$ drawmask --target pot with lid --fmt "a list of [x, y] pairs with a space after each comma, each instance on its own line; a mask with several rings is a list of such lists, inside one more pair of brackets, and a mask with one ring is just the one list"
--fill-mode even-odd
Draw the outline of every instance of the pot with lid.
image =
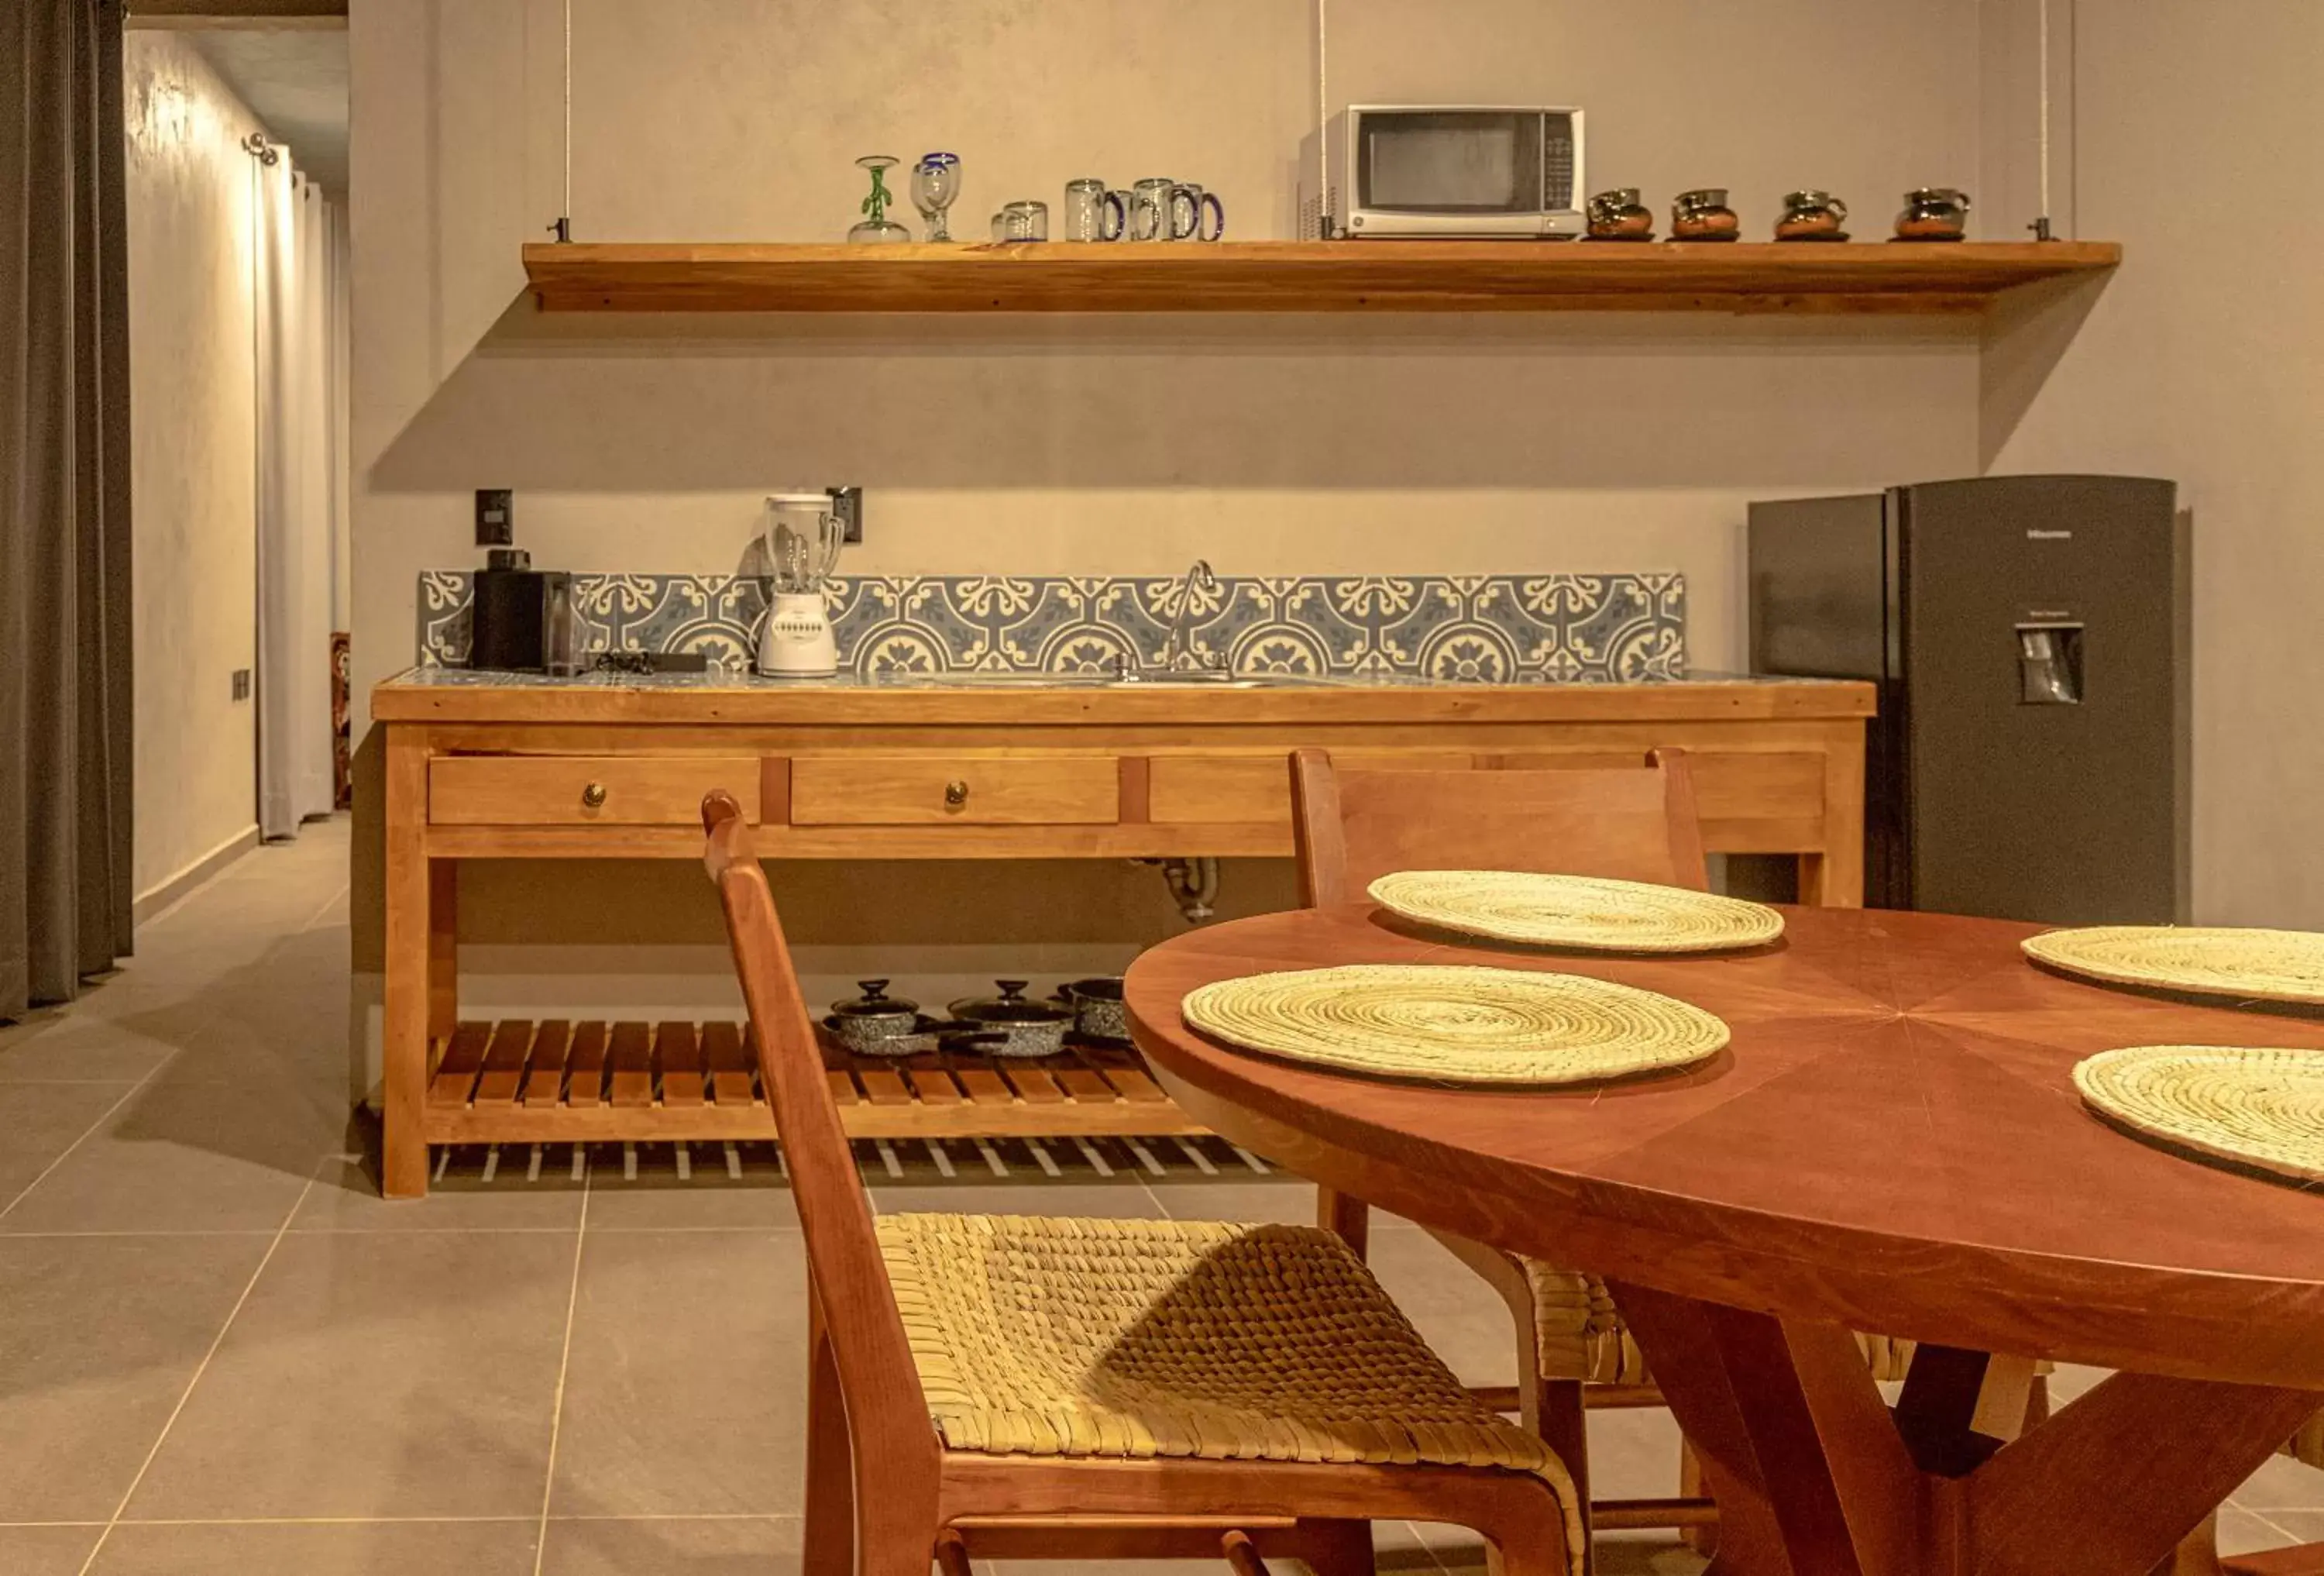
[[905, 1055], [920, 1048], [914, 1041], [922, 1034], [922, 1021], [917, 1002], [886, 995], [888, 979], [859, 981], [861, 997], [834, 1003], [826, 1023], [849, 1049], [868, 1055]]
[[1109, 1045], [1131, 1044], [1127, 1023], [1123, 979], [1119, 976], [1098, 976], [1074, 981], [1059, 987], [1058, 996], [1073, 1011], [1074, 1032], [1084, 1038]]
[[1000, 1043], [988, 1045], [990, 1054], [1003, 1056], [1047, 1056], [1061, 1051], [1065, 1034], [1074, 1019], [1074, 1010], [1059, 1002], [1031, 1000], [1025, 997], [1028, 980], [997, 980], [998, 996], [958, 1000], [949, 1004], [953, 1016], [983, 1034], [997, 1034], [1003, 1037]]

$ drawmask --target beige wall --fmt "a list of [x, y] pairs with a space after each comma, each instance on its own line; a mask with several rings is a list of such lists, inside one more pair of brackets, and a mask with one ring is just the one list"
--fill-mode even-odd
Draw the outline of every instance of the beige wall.
[[[1226, 572], [1679, 568], [1690, 577], [1695, 660], [1714, 668], [1740, 660], [1742, 508], [1750, 498], [1973, 473], [1978, 462], [1978, 340], [1958, 323], [1627, 319], [546, 319], [523, 300], [517, 251], [559, 212], [558, 14], [554, 0], [354, 0], [355, 659], [357, 690], [410, 661], [416, 572], [470, 561], [471, 488], [515, 486], [519, 537], [540, 562], [579, 568], [731, 570], [772, 484], [850, 481], [866, 485], [869, 540], [848, 562], [861, 571], [1166, 571], [1203, 552]], [[804, 0], [575, 0], [574, 221], [582, 239], [838, 239], [862, 191], [854, 155], [950, 147], [966, 162], [955, 233], [973, 235], [1001, 199], [1057, 194], [1065, 178], [1176, 173], [1222, 192], [1240, 236], [1288, 233], [1294, 156], [1316, 95], [1307, 0], [986, 0], [817, 5]], [[1639, 184], [1661, 208], [1683, 186], [1725, 182], [1757, 229], [1790, 187], [1824, 184], [1853, 198], [1876, 235], [1908, 186], [1978, 179], [1977, 0], [1772, 0], [1740, 7], [1674, 0], [1333, 0], [1332, 100], [1578, 101], [1589, 111], [1588, 184]], [[463, 909], [472, 1000], [637, 989], [677, 968], [717, 982], [710, 908], [681, 871], [474, 871]], [[1120, 958], [1173, 922], [1153, 875], [1110, 868], [1038, 872], [991, 868], [932, 872], [888, 925], [943, 917], [928, 972], [964, 978], [1047, 945], [1058, 969]], [[898, 954], [841, 915], [833, 872], [808, 872], [793, 926], [829, 976]], [[618, 911], [626, 938], [670, 949], [595, 955], [527, 950], [530, 939], [582, 935]], [[1279, 872], [1230, 873], [1230, 899], [1281, 892]]]
[[[1995, 471], [2111, 470], [2176, 478], [2195, 530], [2195, 911], [2198, 920], [2321, 927], [2324, 917], [2324, 653], [2314, 630], [2324, 598], [2324, 301], [2308, 262], [2324, 244], [2324, 214], [2301, 198], [2297, 161], [2316, 143], [2311, 67], [2324, 57], [2324, 9], [2305, 0], [2142, 0], [2136, 5], [2083, 5], [2072, 20], [2070, 146], [2053, 146], [2053, 205], [2076, 234], [2122, 241], [2126, 262], [2043, 382], [2028, 373], [2039, 346], [2000, 345], [1987, 356], [1985, 444]], [[2022, 137], [2004, 151], [2021, 187], [2029, 180], [2031, 147]], [[2030, 127], [2032, 78], [2025, 78], [2016, 124]]]
[[254, 828], [254, 706], [231, 699], [230, 673], [254, 662], [254, 430], [251, 269], [251, 160], [238, 143], [260, 124], [180, 34], [132, 30], [124, 48], [132, 400], [135, 701], [135, 889], [142, 896]]

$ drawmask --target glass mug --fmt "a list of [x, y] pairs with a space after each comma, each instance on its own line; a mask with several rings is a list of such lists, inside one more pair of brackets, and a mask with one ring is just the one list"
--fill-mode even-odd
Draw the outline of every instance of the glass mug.
[[1039, 242], [1047, 240], [1047, 204], [1038, 200], [1020, 200], [1006, 204], [993, 216], [991, 232], [993, 240], [1000, 242]]
[[1168, 178], [1148, 178], [1135, 182], [1131, 204], [1126, 211], [1124, 238], [1135, 242], [1174, 241], [1184, 237], [1175, 223], [1178, 183]]
[[1172, 189], [1170, 216], [1172, 238], [1214, 242], [1222, 238], [1225, 221], [1222, 201], [1196, 183], [1179, 183]]
[[1070, 181], [1065, 185], [1062, 239], [1070, 242], [1112, 242], [1121, 238], [1127, 226], [1128, 207], [1121, 194], [1108, 190], [1102, 180], [1085, 178]]

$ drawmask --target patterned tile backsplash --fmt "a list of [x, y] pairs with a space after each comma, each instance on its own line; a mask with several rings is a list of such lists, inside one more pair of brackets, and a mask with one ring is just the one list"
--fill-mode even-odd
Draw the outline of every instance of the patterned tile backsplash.
[[[1240, 673], [1424, 677], [1446, 682], [1609, 682], [1682, 676], [1686, 668], [1683, 576], [1676, 573], [1222, 577], [1216, 594], [1197, 594], [1190, 642], [1199, 654], [1222, 653]], [[836, 577], [826, 588], [843, 671], [862, 674], [954, 671], [1072, 672], [1157, 662], [1178, 608], [1178, 577], [875, 576]], [[765, 603], [764, 581], [753, 576], [575, 574], [575, 600], [584, 650], [703, 651], [720, 662], [747, 666]], [[467, 657], [471, 573], [435, 570], [420, 576], [419, 642], [422, 665], [460, 665]]]

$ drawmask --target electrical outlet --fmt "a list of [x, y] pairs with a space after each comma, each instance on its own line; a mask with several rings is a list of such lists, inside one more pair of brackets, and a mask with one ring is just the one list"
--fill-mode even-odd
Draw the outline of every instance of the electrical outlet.
[[481, 547], [512, 545], [513, 539], [512, 508], [512, 489], [475, 489], [475, 543]]
[[843, 543], [856, 544], [863, 540], [862, 489], [859, 486], [827, 488], [835, 502], [835, 511], [843, 522]]
[[252, 669], [244, 668], [233, 670], [231, 677], [231, 696], [233, 700], [237, 702], [248, 700], [251, 696], [252, 678]]

